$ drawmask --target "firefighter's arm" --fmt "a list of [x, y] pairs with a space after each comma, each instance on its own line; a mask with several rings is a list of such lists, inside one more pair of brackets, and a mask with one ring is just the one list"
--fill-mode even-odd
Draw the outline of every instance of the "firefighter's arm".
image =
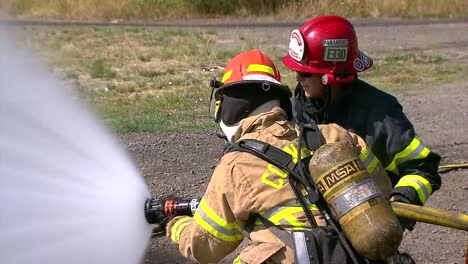
[[226, 167], [221, 163], [215, 170], [205, 193], [193, 217], [176, 217], [168, 224], [166, 229], [167, 235], [174, 243], [178, 243], [180, 251], [184, 256], [200, 263], [209, 263], [218, 262], [227, 255], [236, 249], [243, 239], [242, 230], [243, 222], [239, 223], [238, 219], [244, 217], [235, 214], [231, 205], [231, 198], [236, 189], [239, 190], [231, 177], [232, 171], [226, 171]]
[[412, 125], [400, 108], [396, 108], [386, 115], [383, 124], [384, 134], [387, 136], [386, 141], [386, 150], [387, 156], [385, 162], [382, 162], [387, 172], [393, 176], [394, 188], [392, 192], [392, 196], [401, 196], [402, 199], [406, 198], [409, 203], [423, 205], [434, 191], [440, 188], [441, 180], [438, 170], [441, 157], [435, 153], [430, 151], [416, 134]]

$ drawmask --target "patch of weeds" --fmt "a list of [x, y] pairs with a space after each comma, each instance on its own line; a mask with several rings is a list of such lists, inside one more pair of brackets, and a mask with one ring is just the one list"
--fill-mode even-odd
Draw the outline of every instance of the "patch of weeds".
[[176, 69], [172, 67], [170, 67], [166, 69], [166, 73], [172, 75], [174, 75], [176, 71]]
[[210, 35], [218, 35], [218, 32], [214, 30], [209, 30], [205, 32], [205, 34]]
[[114, 78], [117, 74], [113, 71], [112, 71], [110, 63], [109, 63], [104, 59], [100, 58], [93, 61], [93, 62], [90, 69], [90, 76], [93, 78]]
[[129, 27], [125, 28], [125, 31], [133, 33], [143, 33], [147, 30], [145, 28], [141, 27]]
[[174, 131], [180, 131], [184, 130], [189, 131], [204, 129], [211, 126], [214, 127], [212, 120], [206, 116], [200, 114], [199, 111], [192, 111], [192, 109], [185, 108], [181, 110], [172, 107], [168, 108], [163, 107], [163, 104], [170, 103], [178, 103], [179, 100], [172, 96], [163, 96], [165, 99], [154, 97], [141, 98], [137, 100], [133, 100], [123, 99], [112, 102], [108, 101], [101, 102], [98, 106], [98, 110], [102, 115], [104, 122], [114, 130], [119, 133], [134, 132]]
[[143, 45], [150, 46], [156, 46], [163, 42], [165, 38], [156, 32], [151, 32], [151, 34], [144, 35], [142, 38], [143, 38]]
[[139, 54], [137, 57], [139, 61], [143, 62], [147, 62], [151, 61], [151, 56], [146, 54]]
[[214, 57], [215, 55], [216, 59], [221, 61], [224, 62], [229, 60], [235, 56], [243, 50], [244, 49], [237, 48], [235, 49], [224, 49], [215, 51]]
[[172, 28], [166, 28], [159, 31], [160, 35], [167, 38], [168, 37], [173, 37], [175, 36], [186, 37], [188, 36], [193, 33], [190, 32], [185, 30]]
[[385, 57], [383, 61], [387, 63], [391, 63], [404, 64], [408, 63], [423, 64], [430, 63], [435, 64], [439, 64], [444, 62], [448, 60], [447, 59], [439, 55], [435, 56], [428, 55], [423, 53], [409, 52], [408, 53], [398, 54], [393, 54], [389, 56]]
[[160, 71], [144, 69], [139, 69], [141, 70], [138, 70], [139, 75], [145, 77], [152, 78], [160, 76], [165, 74], [164, 72], [160, 72]]
[[170, 125], [165, 114], [160, 112], [151, 102], [151, 100], [141, 100], [139, 101], [128, 101], [130, 102], [121, 101], [111, 104], [102, 104], [99, 108], [105, 109], [105, 111], [101, 111], [104, 122], [114, 130], [119, 133], [134, 132], [140, 132], [163, 131]]
[[102, 35], [104, 37], [113, 37], [117, 31], [117, 30], [112, 28], [108, 28], [102, 27], [103, 28], [97, 27], [92, 29], [94, 30], [93, 31], [99, 35]]
[[61, 49], [62, 43], [59, 39], [54, 39], [51, 45], [51, 47], [52, 49], [57, 50]]
[[122, 94], [127, 94], [136, 92], [138, 89], [138, 85], [135, 83], [131, 82], [129, 83], [123, 84], [118, 87], [117, 92], [121, 93]]
[[112, 82], [108, 82], [106, 85], [107, 89], [113, 91], [111, 90], [116, 90], [117, 88], [117, 84]]
[[169, 60], [174, 58], [175, 56], [174, 52], [175, 52], [173, 48], [171, 47], [162, 47], [160, 50], [160, 59], [165, 60]]

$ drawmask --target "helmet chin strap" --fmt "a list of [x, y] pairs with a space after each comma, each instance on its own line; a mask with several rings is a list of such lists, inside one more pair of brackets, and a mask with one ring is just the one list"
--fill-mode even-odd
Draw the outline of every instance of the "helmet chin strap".
[[325, 102], [324, 106], [318, 111], [320, 112], [324, 111], [323, 118], [324, 120], [322, 121], [326, 121], [328, 118], [328, 106], [330, 105], [331, 101], [331, 85], [327, 84], [329, 85], [325, 85], [325, 90], [324, 94]]
[[241, 126], [243, 122], [247, 117], [254, 116], [271, 111], [275, 106], [280, 106], [280, 100], [271, 100], [261, 105], [252, 111], [249, 115], [242, 119], [238, 122], [234, 124], [229, 126], [224, 123], [222, 119], [220, 122], [220, 127], [229, 142], [232, 143], [236, 142], [240, 137], [242, 133], [241, 134], [242, 131]]

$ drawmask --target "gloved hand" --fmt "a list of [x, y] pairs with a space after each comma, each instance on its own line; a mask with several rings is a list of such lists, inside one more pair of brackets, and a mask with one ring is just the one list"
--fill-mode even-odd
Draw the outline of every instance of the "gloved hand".
[[[416, 221], [399, 217], [398, 218], [404, 232], [406, 228], [407, 229], [411, 231], [413, 230], [416, 223]], [[411, 204], [411, 202], [409, 199], [402, 195], [397, 193], [394, 193], [390, 199], [391, 202], [398, 202]]]

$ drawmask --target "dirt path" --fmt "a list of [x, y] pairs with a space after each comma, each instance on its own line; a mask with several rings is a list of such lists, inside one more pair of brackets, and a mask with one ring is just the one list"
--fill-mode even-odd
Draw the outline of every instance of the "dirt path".
[[[215, 165], [221, 154], [222, 142], [216, 138], [213, 130], [202, 133], [175, 133], [131, 134], [122, 136], [125, 143], [148, 182], [152, 193], [155, 197], [172, 193], [182, 197], [198, 197], [202, 195]], [[405, 97], [397, 94], [409, 118], [413, 123], [417, 132], [428, 146], [443, 157], [442, 164], [468, 162], [468, 83], [456, 82], [451, 84], [411, 91]], [[388, 26], [382, 25], [372, 26], [371, 20], [368, 24], [362, 22], [356, 27], [361, 49], [365, 50], [369, 55], [389, 52], [402, 49], [418, 49], [468, 61], [468, 23], [457, 23], [398, 25]], [[418, 224], [415, 230], [405, 236], [401, 249], [410, 253], [420, 263], [464, 263], [468, 236], [467, 232], [425, 224]], [[468, 170], [444, 173], [442, 188], [429, 199], [427, 206], [450, 210], [468, 214]], [[287, 43], [290, 28], [279, 27], [261, 29], [233, 27], [220, 29], [219, 45], [232, 45], [238, 35], [233, 37], [232, 30], [246, 34], [256, 34], [259, 39], [266, 38], [265, 45], [276, 45], [284, 47]], [[171, 245], [167, 238], [154, 238], [146, 258], [146, 263], [190, 263], [181, 258], [175, 245]], [[228, 262], [231, 257], [222, 263]]]

